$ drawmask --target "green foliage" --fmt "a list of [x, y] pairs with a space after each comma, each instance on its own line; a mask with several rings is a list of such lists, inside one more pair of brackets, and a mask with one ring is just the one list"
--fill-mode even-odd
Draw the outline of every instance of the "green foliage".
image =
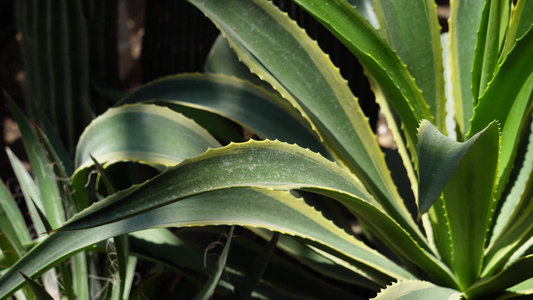
[[[344, 0], [293, 0], [332, 32], [361, 62], [376, 97], [394, 135], [407, 185], [398, 190], [391, 161], [387, 160], [355, 96], [329, 58], [297, 24], [268, 0], [189, 0], [213, 21], [228, 43], [218, 39], [207, 61], [207, 73], [169, 76], [144, 85], [92, 121], [78, 139], [72, 175], [67, 171], [70, 162], [27, 120], [13, 103], [9, 105], [20, 127], [29, 154], [33, 178], [14, 155], [8, 151], [38, 235], [34, 240], [22, 228], [23, 220], [7, 190], [0, 184], [0, 243], [2, 267], [0, 298], [31, 296], [28, 287], [17, 293], [26, 280], [41, 295], [48, 295], [36, 280], [40, 277], [47, 291], [58, 289], [69, 299], [94, 297], [122, 299], [138, 294], [161, 298], [162, 289], [149, 288], [157, 282], [173, 280], [177, 289], [163, 291], [175, 297], [325, 298], [428, 299], [504, 299], [532, 295], [533, 193], [533, 125], [531, 114], [533, 99], [533, 1], [451, 1], [450, 32], [441, 36], [435, 3], [430, 0], [402, 1], [372, 1], [374, 14], [366, 4], [356, 8]], [[153, 263], [147, 278], [132, 291], [132, 278], [138, 260]], [[109, 284], [102, 285], [86, 278], [88, 274], [103, 273]], [[97, 253], [106, 251], [115, 257], [104, 269]], [[153, 177], [138, 171], [137, 165], [146, 165], [160, 174]], [[241, 126], [254, 137], [247, 141], [235, 128]], [[58, 273], [62, 285], [46, 280]], [[446, 111], [446, 101], [453, 103], [453, 110]], [[44, 234], [48, 223], [55, 230]]]

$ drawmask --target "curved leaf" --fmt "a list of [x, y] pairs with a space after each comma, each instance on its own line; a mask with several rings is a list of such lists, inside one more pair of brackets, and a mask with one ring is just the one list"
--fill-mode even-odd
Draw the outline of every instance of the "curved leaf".
[[[74, 253], [88, 246], [111, 237], [152, 227], [219, 225], [224, 224], [260, 227], [297, 236], [314, 241], [353, 259], [353, 263], [361, 273], [373, 280], [386, 281], [395, 278], [410, 279], [412, 275], [375, 251], [347, 234], [322, 217], [318, 212], [306, 205], [302, 199], [294, 198], [290, 193], [265, 190], [241, 189], [233, 189], [204, 193], [124, 220], [93, 228], [70, 231], [59, 231], [54, 233], [34, 248], [6, 273], [0, 280], [0, 299], [10, 294], [22, 285], [23, 281], [17, 271], [35, 276]], [[117, 194], [113, 197], [124, 196], [128, 191]]]
[[[423, 248], [429, 249], [424, 237], [411, 217], [397, 191], [386, 165], [384, 157], [366, 118], [345, 81], [329, 59], [295, 22], [268, 1], [254, 0], [241, 0], [226, 2], [211, 0], [192, 0], [191, 2], [207, 14], [225, 35], [241, 60], [262, 79], [268, 82], [309, 120], [327, 147], [335, 154], [335, 158], [345, 164], [359, 177], [375, 198], [395, 220], [408, 231]], [[317, 1], [315, 7], [345, 9], [350, 18], [354, 18], [365, 24], [364, 33], [371, 32], [377, 34], [374, 28], [345, 1], [332, 1], [327, 6], [321, 1]], [[403, 95], [394, 95], [401, 100], [403, 112], [407, 112], [406, 126], [412, 125], [416, 127], [418, 120]], [[374, 37], [388, 54], [387, 59], [396, 59], [396, 68], [391, 69], [392, 74], [398, 70], [399, 59], [378, 35]], [[432, 119], [426, 106], [416, 106], [420, 114]], [[330, 19], [342, 18], [348, 15], [332, 15]], [[349, 28], [356, 27], [352, 22], [348, 22]], [[422, 94], [418, 91], [420, 98], [423, 104]], [[269, 43], [271, 47], [265, 47], [264, 43]], [[408, 73], [404, 67], [404, 76]], [[394, 90], [399, 92], [395, 84]]]
[[98, 203], [73, 218], [63, 229], [67, 230], [96, 226], [132, 216], [190, 196], [214, 190], [238, 187], [255, 187], [282, 190], [300, 189], [322, 194], [340, 201], [352, 211], [360, 221], [372, 228], [374, 233], [396, 252], [423, 268], [430, 270], [437, 280], [453, 285], [453, 277], [444, 265], [417, 244], [409, 234], [381, 209], [379, 205], [356, 178], [345, 169], [308, 150], [292, 145], [269, 141], [259, 142], [251, 141], [243, 144], [232, 144], [226, 148], [212, 149], [201, 155], [185, 161], [176, 167], [172, 168], [120, 199], [111, 199]]
[[419, 140], [418, 145], [420, 177], [419, 189], [418, 193], [419, 197], [418, 202], [419, 214], [425, 213], [439, 196], [457, 167], [468, 152], [482, 134], [482, 132], [463, 143], [457, 142], [447, 137], [438, 131], [429, 121], [422, 120], [419, 130]]
[[210, 147], [216, 147], [221, 146], [210, 134], [193, 121], [167, 108], [154, 105], [137, 104], [112, 108], [94, 120], [85, 130], [78, 143], [75, 161], [76, 173], [85, 168], [94, 164], [91, 155], [99, 162], [104, 165], [119, 161], [128, 160], [138, 162], [148, 162], [153, 166], [172, 166], [186, 158], [195, 156], [205, 151]]
[[161, 170], [179, 163], [184, 159], [202, 153], [210, 147], [216, 147], [221, 146], [210, 134], [191, 120], [167, 108], [154, 105], [140, 104], [122, 106], [118, 108], [112, 108], [94, 120], [85, 130], [78, 143], [75, 161], [76, 169], [72, 181], [72, 188], [75, 192], [78, 203], [81, 207], [86, 207], [88, 202], [85, 185], [87, 180], [88, 168], [94, 165], [91, 155], [99, 162], [105, 166], [121, 161], [141, 162]]
[[185, 74], [167, 77], [147, 84], [129, 95], [120, 102], [125, 103], [132, 103], [141, 101], [154, 100], [163, 104], [172, 103], [198, 108], [220, 115], [238, 123], [248, 129], [261, 138], [279, 139], [286, 142], [295, 143], [301, 146], [326, 154], [327, 152], [314, 135], [308, 128], [307, 121], [303, 120], [300, 114], [287, 104], [286, 101], [258, 86], [239, 79], [218, 74]]

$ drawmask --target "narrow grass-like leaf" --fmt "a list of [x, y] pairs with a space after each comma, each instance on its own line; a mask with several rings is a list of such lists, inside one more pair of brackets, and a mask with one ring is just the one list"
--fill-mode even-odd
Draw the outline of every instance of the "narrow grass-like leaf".
[[264, 251], [255, 259], [247, 273], [243, 284], [235, 289], [236, 299], [248, 299], [258, 283], [262, 276], [269, 263], [276, 248], [279, 237], [279, 233], [277, 231], [265, 247]]
[[226, 267], [226, 263], [231, 245], [231, 241], [233, 237], [234, 230], [234, 226], [232, 226], [228, 234], [227, 239], [222, 252], [218, 261], [217, 266], [200, 292], [196, 295], [195, 300], [202, 300], [211, 298], [213, 295], [216, 287], [221, 277], [223, 272]]
[[[6, 267], [10, 266], [14, 264], [19, 260], [22, 255], [20, 250], [19, 245], [15, 245], [17, 244], [16, 235], [14, 240], [12, 235], [10, 236], [9, 226], [5, 226], [4, 222], [0, 221], [0, 225], [3, 225], [0, 228], [0, 253], [2, 253], [7, 263]], [[5, 220], [7, 219], [4, 212], [0, 208], [0, 216]]]
[[39, 217], [39, 218], [42, 222], [45, 230], [47, 230], [43, 233], [48, 233], [52, 231], [53, 229], [49, 222], [48, 221], [45, 214], [34, 201], [33, 203], [33, 207], [35, 207], [35, 209]]
[[459, 130], [458, 140], [463, 140], [470, 127], [470, 120], [473, 114], [473, 108], [474, 98], [471, 87], [472, 83], [472, 77], [471, 73], [472, 69], [477, 38], [477, 33], [480, 26], [481, 12], [486, 1], [477, 1], [455, 0], [450, 2], [449, 37], [451, 84], [454, 103], [454, 109], [455, 117]]
[[[337, 159], [349, 167], [362, 181], [388, 213], [409, 232], [422, 247], [428, 249], [426, 241], [411, 217], [398, 193], [388, 170], [382, 153], [367, 120], [345, 81], [329, 59], [295, 22], [269, 2], [241, 0], [228, 3], [210, 0], [195, 0], [190, 1], [207, 14], [225, 35], [241, 60], [262, 79], [268, 82], [309, 120], [318, 134]], [[345, 29], [354, 28], [373, 40], [374, 45], [392, 65], [390, 71], [393, 75], [403, 79], [407, 78], [414, 84], [406, 69], [399, 68], [400, 63], [398, 58], [370, 24], [346, 1], [332, 1], [326, 7], [321, 1], [316, 1], [315, 9], [323, 9], [330, 14], [331, 19], [339, 19], [339, 24], [346, 24], [340, 21], [347, 21]], [[419, 97], [406, 97], [411, 100], [417, 99], [422, 101], [413, 106], [417, 113], [413, 112], [408, 102], [394, 83], [394, 87], [386, 86], [395, 92], [395, 98], [401, 107], [397, 108], [399, 114], [405, 114], [404, 119], [411, 141], [416, 140], [416, 134], [410, 134], [418, 124], [419, 115], [432, 119], [419, 91]], [[388, 72], [372, 75], [379, 76], [387, 83], [391, 83]], [[264, 47], [265, 40], [271, 43], [272, 47]], [[377, 62], [371, 58], [374, 70]], [[309, 0], [306, 10], [312, 6]], [[406, 88], [405, 93], [414, 91]]]
[[50, 162], [53, 167], [53, 172], [56, 174], [57, 182], [62, 199], [64, 199], [64, 208], [66, 217], [69, 218], [77, 212], [76, 205], [71, 187], [69, 178], [73, 171], [72, 161], [71, 160], [66, 153], [61, 153], [61, 159], [57, 152], [62, 150], [56, 151], [57, 147], [63, 147], [57, 143], [52, 145], [50, 140], [39, 127], [34, 127], [39, 140], [51, 162]]
[[107, 173], [104, 168], [93, 156], [89, 154], [89, 155], [93, 162], [102, 179], [107, 190], [107, 194], [111, 195], [117, 192], [117, 190], [111, 179]]
[[25, 0], [17, 2], [17, 18], [24, 40], [22, 44], [25, 60], [25, 70], [29, 71], [25, 87], [31, 115], [33, 119], [41, 125], [48, 119], [53, 123], [67, 149], [72, 153], [77, 138], [79, 134], [91, 119], [91, 114], [88, 103], [89, 97], [89, 60], [87, 30], [84, 14], [82, 10], [82, 1], [78, 0], [41, 1], [37, 3]]
[[[75, 297], [76, 294], [73, 289], [73, 284], [71, 274], [72, 269], [68, 267], [66, 263], [59, 263], [58, 270], [61, 275], [61, 279], [62, 285], [66, 293], [70, 298]], [[43, 211], [33, 202], [33, 206], [43, 224], [44, 228], [47, 232], [51, 232], [52, 228], [47, 219]], [[45, 277], [44, 275], [43, 278], [55, 278], [56, 274], [55, 270], [51, 270], [49, 273], [45, 273]], [[80, 265], [76, 263], [74, 264], [77, 268]]]
[[60, 226], [63, 222], [65, 218], [64, 211], [62, 205], [62, 201], [56, 181], [54, 172], [47, 155], [39, 141], [32, 127], [15, 103], [9, 100], [8, 105], [20, 129], [24, 143], [32, 168], [36, 181], [39, 187], [41, 199], [47, 199], [42, 204], [48, 220], [54, 228]]
[[[11, 225], [4, 225], [7, 226], [11, 226], [14, 234], [20, 245], [21, 245], [30, 241], [30, 236], [27, 229], [26, 224], [16, 202], [1, 179], [0, 181], [0, 208], [5, 214], [6, 216], [5, 221]], [[3, 226], [2, 226], [4, 228], [8, 228]]]
[[[47, 231], [44, 226], [42, 221], [39, 216], [35, 208], [34, 203], [38, 204], [42, 208], [43, 206], [40, 192], [36, 184], [33, 180], [31, 176], [25, 168], [23, 164], [13, 152], [6, 147], [6, 151], [11, 165], [19, 183], [27, 206], [29, 214], [36, 231], [35, 234], [38, 236]], [[23, 228], [27, 228], [25, 224]]]
[[[113, 237], [118, 268], [117, 272], [119, 284], [118, 283], [118, 288], [113, 287], [112, 292], [112, 299], [123, 299], [125, 295], [126, 287], [126, 279], [128, 266], [129, 256], [129, 243], [128, 236], [124, 234], [119, 236]], [[108, 194], [113, 194], [117, 192], [117, 190], [112, 180], [102, 166], [91, 154], [90, 157], [93, 161], [95, 166], [99, 173], [106, 187]]]
[[442, 55], [442, 48], [440, 42], [440, 26], [438, 22], [437, 11], [435, 2], [431, 0], [407, 1], [391, 1], [373, 0], [373, 6], [380, 24], [380, 31], [401, 59], [421, 90], [425, 100], [429, 107], [431, 114], [435, 119], [435, 125], [441, 132], [446, 133], [445, 121], [446, 111], [445, 106]]
[[[125, 220], [94, 228], [71, 231], [59, 231], [52, 234], [18, 262], [10, 271], [0, 278], [0, 297], [4, 297], [15, 291], [22, 283], [18, 270], [28, 274], [39, 274], [59, 261], [88, 246], [116, 235], [153, 227], [176, 226], [194, 226], [227, 224], [262, 227], [316, 241], [353, 259], [353, 264], [363, 274], [372, 274], [372, 277], [414, 279], [412, 275], [378, 253], [364, 245], [323, 219], [320, 215], [301, 200], [293, 197], [288, 193], [263, 190], [241, 189], [232, 189], [206, 193], [165, 206]], [[128, 192], [123, 192], [116, 196], [123, 195]]]
[[459, 291], [435, 285], [426, 281], [400, 281], [395, 283], [383, 290], [373, 299], [378, 300], [395, 300], [402, 299], [400, 300], [417, 299], [447, 299], [451, 300], [453, 299], [458, 300], [463, 299], [462, 295]]

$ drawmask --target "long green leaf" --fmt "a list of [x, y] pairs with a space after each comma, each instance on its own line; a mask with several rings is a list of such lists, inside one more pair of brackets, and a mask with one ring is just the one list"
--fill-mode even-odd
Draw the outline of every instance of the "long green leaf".
[[[4, 222], [5, 221], [0, 221], [0, 225], [3, 225], [0, 228], [0, 253], [4, 254], [4, 257], [6, 261], [6, 267], [15, 264], [20, 258], [22, 256], [21, 251], [21, 246], [15, 243], [19, 243], [13, 233], [9, 225]], [[0, 209], [0, 216], [3, 220], [7, 220], [5, 212]]]
[[450, 4], [449, 38], [450, 58], [450, 67], [455, 118], [458, 126], [460, 135], [458, 140], [463, 140], [470, 127], [470, 120], [473, 114], [474, 96], [471, 89], [472, 79], [471, 75], [477, 38], [477, 31], [480, 26], [481, 12], [486, 1], [453, 0]]
[[[214, 43], [206, 60], [205, 71], [208, 73], [222, 74], [230, 76], [234, 76], [240, 79], [248, 81], [259, 86], [263, 87], [269, 91], [274, 92], [276, 91], [267, 83], [261, 80], [257, 75], [253, 74], [247, 66], [239, 60], [239, 58], [231, 47], [229, 43], [221, 33]], [[282, 98], [283, 101], [286, 101]]]
[[[440, 280], [453, 284], [453, 280], [445, 267], [435, 260], [433, 256], [421, 248], [406, 231], [380, 209], [380, 205], [368, 194], [360, 182], [348, 171], [312, 152], [292, 145], [269, 141], [259, 142], [252, 141], [244, 144], [233, 144], [223, 149], [211, 149], [202, 155], [184, 162], [176, 167], [169, 170], [147, 184], [134, 191], [120, 200], [108, 200], [95, 205], [91, 209], [79, 214], [64, 229], [83, 228], [107, 223], [173, 202], [185, 197], [217, 189], [223, 189], [235, 187], [256, 187], [280, 190], [302, 189], [325, 195], [341, 202], [351, 210], [365, 224], [374, 228], [374, 233], [385, 241], [387, 245], [409, 260], [423, 268], [428, 268], [435, 272]], [[155, 197], [154, 201], [145, 201], [146, 197]], [[209, 170], [210, 177], [202, 176]]]
[[446, 111], [445, 106], [442, 55], [440, 40], [440, 29], [435, 2], [431, 0], [405, 1], [391, 1], [373, 0], [374, 8], [380, 24], [380, 31], [401, 59], [421, 90], [425, 100], [429, 106], [431, 114], [435, 119], [436, 126], [441, 132], [446, 133], [445, 121]]
[[[409, 232], [422, 247], [428, 249], [425, 239], [411, 217], [398, 193], [388, 170], [382, 153], [367, 120], [345, 81], [329, 59], [295, 22], [282, 13], [269, 2], [241, 0], [226, 2], [211, 0], [192, 0], [191, 2], [207, 14], [225, 35], [240, 58], [257, 75], [268, 82], [309, 120], [323, 141], [339, 160], [349, 167], [362, 181], [388, 213]], [[391, 67], [392, 76], [401, 64], [393, 52], [377, 34], [376, 30], [345, 1], [333, 1], [326, 6], [318, 0], [315, 6], [326, 10], [336, 18], [357, 20], [366, 27], [362, 30], [367, 36], [372, 34], [375, 43], [379, 43], [389, 62], [394, 59], [396, 68]], [[403, 112], [407, 114], [404, 121], [408, 128], [416, 128], [418, 120], [403, 95], [396, 94], [394, 99], [401, 99]], [[427, 105], [414, 106], [419, 113], [431, 119]], [[349, 27], [359, 29], [356, 24], [352, 20]], [[402, 74], [408, 76], [407, 70], [402, 68]], [[264, 47], [265, 42], [271, 43], [272, 47]], [[395, 84], [394, 91], [400, 93]], [[411, 139], [416, 141], [416, 133]], [[417, 89], [422, 103], [421, 93]], [[388, 77], [389, 73], [380, 75]], [[384, 81], [390, 83], [390, 78]]]
[[322, 218], [320, 214], [305, 204], [302, 199], [294, 198], [290, 193], [265, 190], [239, 189], [232, 189], [206, 193], [165, 206], [131, 218], [99, 227], [72, 231], [59, 231], [52, 234], [19, 261], [10, 271], [0, 278], [0, 299], [15, 291], [23, 282], [17, 271], [19, 270], [27, 274], [38, 275], [59, 261], [88, 246], [116, 235], [152, 227], [177, 226], [194, 226], [228, 224], [261, 227], [298, 236], [318, 242], [353, 259], [354, 265], [363, 274], [381, 280], [396, 278], [413, 279], [412, 275], [378, 253], [351, 237]]
[[416, 145], [416, 130], [418, 123], [421, 119], [433, 120], [431, 114], [419, 88], [405, 66], [391, 48], [374, 28], [346, 1], [336, 0], [327, 2], [327, 6], [323, 1], [315, 0], [296, 0], [296, 2], [313, 15], [356, 55], [359, 60], [379, 83], [388, 99], [399, 115], [405, 126], [406, 134], [412, 145]]

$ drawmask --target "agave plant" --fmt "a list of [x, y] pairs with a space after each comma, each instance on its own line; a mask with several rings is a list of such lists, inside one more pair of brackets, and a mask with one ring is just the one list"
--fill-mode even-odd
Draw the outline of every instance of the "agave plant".
[[[142, 229], [157, 227], [196, 227], [210, 225], [241, 225], [270, 241], [246, 274], [232, 268], [243, 281], [220, 279], [231, 251], [232, 231], [212, 275], [197, 296], [206, 297], [221, 289], [238, 296], [263, 298], [312, 297], [308, 292], [316, 283], [331, 298], [355, 297], [353, 290], [336, 287], [341, 283], [363, 287], [377, 294], [376, 299], [417, 298], [473, 299], [508, 298], [531, 295], [533, 272], [531, 250], [533, 228], [531, 198], [533, 162], [531, 109], [533, 85], [533, 1], [452, 1], [448, 34], [441, 35], [434, 1], [376, 1], [352, 4], [342, 0], [294, 0], [341, 40], [361, 62], [395, 139], [408, 187], [396, 188], [402, 172], [390, 169], [370, 125], [339, 71], [304, 30], [271, 3], [263, 0], [190, 0], [216, 24], [245, 68], [233, 61], [223, 40], [218, 41], [208, 62], [209, 72], [231, 72], [230, 76], [211, 73], [171, 76], [148, 84], [122, 99], [122, 105], [107, 111], [88, 126], [78, 142], [71, 188], [79, 212], [67, 221], [50, 222], [54, 230], [23, 257], [12, 257], [16, 262], [0, 279], [0, 296], [7, 297], [24, 283], [19, 271], [33, 278], [67, 257], [98, 242], [129, 233], [130, 243]], [[86, 184], [94, 166], [100, 172], [100, 182], [113, 182], [112, 165], [122, 161], [140, 162], [163, 172], [144, 183], [116, 193], [109, 183], [108, 197], [92, 205], [91, 190]], [[276, 246], [298, 261], [330, 279], [286, 288], [264, 272]], [[257, 139], [221, 146], [233, 139], [232, 121], [249, 130]], [[351, 218], [356, 219], [364, 234], [356, 235], [343, 229]], [[123, 250], [119, 261], [128, 261], [128, 250]], [[192, 262], [184, 267], [197, 270]]]

